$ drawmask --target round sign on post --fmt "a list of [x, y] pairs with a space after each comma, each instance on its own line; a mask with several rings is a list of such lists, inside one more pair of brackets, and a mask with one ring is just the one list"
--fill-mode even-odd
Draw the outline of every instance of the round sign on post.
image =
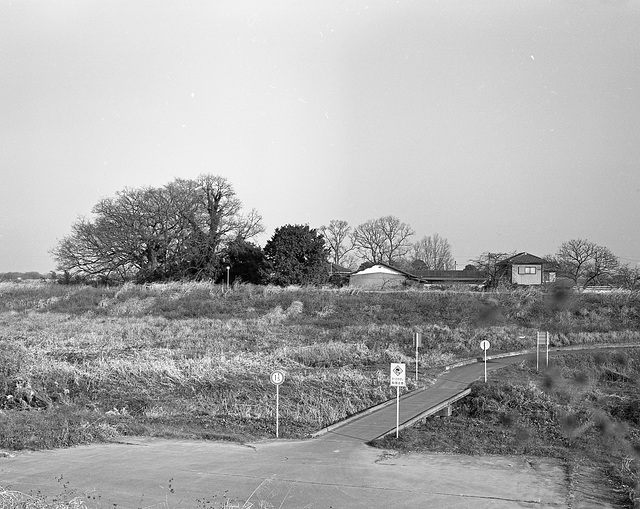
[[487, 381], [487, 369], [486, 365], [487, 361], [487, 351], [490, 347], [490, 342], [487, 340], [482, 340], [480, 344], [481, 349], [484, 351], [484, 378], [485, 384]]
[[277, 370], [272, 372], [270, 376], [270, 382], [276, 386], [276, 438], [279, 438], [279, 386], [283, 383], [285, 379], [285, 375], [283, 371]]
[[285, 378], [285, 374], [281, 371], [278, 370], [271, 373], [270, 378], [271, 383], [277, 386], [282, 384], [283, 383]]

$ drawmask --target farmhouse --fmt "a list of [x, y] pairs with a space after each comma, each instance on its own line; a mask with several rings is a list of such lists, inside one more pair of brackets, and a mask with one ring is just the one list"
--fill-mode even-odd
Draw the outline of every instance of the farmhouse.
[[424, 270], [411, 273], [384, 263], [380, 263], [352, 274], [351, 273], [349, 285], [360, 288], [375, 290], [398, 288], [410, 282], [426, 285], [437, 285], [470, 284], [476, 285], [483, 284], [486, 278], [481, 272], [472, 269], [458, 270]]
[[544, 273], [544, 260], [541, 258], [526, 252], [521, 252], [510, 257], [500, 262], [499, 267], [505, 280], [512, 284], [525, 285], [540, 285], [544, 282], [552, 282], [551, 279], [555, 280], [555, 273], [551, 272]]
[[464, 284], [469, 285], [483, 285], [486, 281], [486, 275], [476, 269], [467, 267], [463, 270], [427, 270], [415, 271], [414, 274], [421, 283], [428, 285], [444, 285], [444, 286]]

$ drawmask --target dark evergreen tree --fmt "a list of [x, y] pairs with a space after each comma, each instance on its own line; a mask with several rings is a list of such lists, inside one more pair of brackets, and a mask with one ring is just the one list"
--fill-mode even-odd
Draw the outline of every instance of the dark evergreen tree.
[[266, 260], [263, 250], [258, 246], [246, 241], [241, 238], [238, 238], [228, 245], [225, 261], [230, 268], [229, 273], [230, 283], [239, 282], [258, 284], [263, 284], [266, 264]]
[[314, 229], [310, 229], [308, 225], [286, 225], [277, 229], [272, 237], [267, 243], [264, 250], [267, 261], [266, 275], [269, 282], [283, 286], [295, 284], [299, 285], [322, 284], [328, 281], [327, 259], [329, 251], [325, 246], [324, 238]]

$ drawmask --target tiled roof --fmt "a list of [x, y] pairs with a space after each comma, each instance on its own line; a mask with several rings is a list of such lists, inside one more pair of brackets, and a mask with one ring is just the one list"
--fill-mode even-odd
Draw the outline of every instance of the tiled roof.
[[422, 271], [417, 271], [416, 276], [418, 280], [424, 283], [483, 283], [487, 277], [479, 271], [475, 270], [424, 270]]
[[344, 267], [343, 267], [331, 262], [327, 262], [327, 270], [328, 270], [330, 274], [349, 274], [353, 272], [353, 271]]
[[421, 270], [412, 272], [414, 275], [421, 278], [459, 278], [463, 277], [474, 278], [481, 277], [482, 273], [477, 270], [467, 270], [463, 271], [457, 270]]
[[543, 264], [544, 260], [541, 258], [526, 252], [521, 252], [510, 257], [504, 260], [500, 263], [501, 265], [524, 264]]

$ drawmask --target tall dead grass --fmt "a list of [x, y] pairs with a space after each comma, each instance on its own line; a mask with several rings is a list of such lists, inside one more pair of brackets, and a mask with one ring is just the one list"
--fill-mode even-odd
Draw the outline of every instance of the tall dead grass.
[[[491, 296], [450, 292], [365, 293], [344, 289], [277, 288], [240, 285], [228, 290], [210, 283], [176, 283], [102, 288], [0, 283], [0, 407], [5, 409], [0, 431], [11, 429], [13, 447], [18, 447], [16, 426], [38, 426], [60, 414], [61, 443], [106, 439], [114, 433], [159, 433], [163, 423], [175, 423], [175, 428], [188, 429], [195, 423], [212, 429], [225, 420], [229, 428], [244, 426], [250, 432], [253, 424], [259, 436], [269, 435], [274, 409], [273, 388], [268, 382], [269, 373], [277, 368], [286, 370], [281, 413], [300, 436], [390, 397], [387, 376], [389, 362], [413, 363], [415, 352], [411, 343], [414, 330], [424, 333], [419, 365], [423, 371], [477, 355], [480, 341], [490, 339], [493, 353], [534, 347], [534, 324], [551, 321], [539, 311], [546, 308], [555, 319], [566, 320], [551, 337], [557, 345], [640, 341], [635, 296], [592, 296], [569, 304], [549, 302], [545, 295], [531, 291]], [[592, 324], [601, 314], [617, 325], [612, 331], [592, 330]], [[86, 432], [83, 436], [64, 435], [64, 426], [78, 426]], [[48, 447], [56, 441], [35, 438], [28, 447]], [[601, 297], [602, 309], [593, 305]]]

